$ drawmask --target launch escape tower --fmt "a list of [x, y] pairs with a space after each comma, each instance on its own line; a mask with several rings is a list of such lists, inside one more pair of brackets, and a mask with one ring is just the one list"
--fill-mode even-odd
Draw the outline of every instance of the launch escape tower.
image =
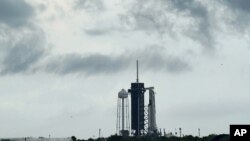
[[[132, 96], [131, 97], [131, 135], [136, 136], [145, 136], [143, 135], [157, 136], [158, 134], [156, 122], [155, 98], [155, 96], [154, 87], [150, 87], [146, 88], [144, 87], [144, 83], [140, 83], [139, 80], [138, 59], [136, 64], [137, 70], [137, 75], [136, 82], [132, 83], [131, 84], [131, 88], [129, 88], [127, 93], [123, 88], [118, 94], [117, 117], [117, 133], [122, 136], [127, 136], [130, 134], [129, 119], [129, 112], [128, 95]], [[149, 91], [149, 98], [148, 105], [145, 105], [144, 100], [144, 95], [147, 90]]]

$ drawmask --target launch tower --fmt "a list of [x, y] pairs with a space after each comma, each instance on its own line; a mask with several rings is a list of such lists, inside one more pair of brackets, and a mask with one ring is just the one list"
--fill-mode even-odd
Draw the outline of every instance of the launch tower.
[[[143, 83], [139, 82], [139, 73], [138, 66], [139, 66], [138, 61], [138, 59], [136, 64], [137, 70], [137, 75], [136, 82], [131, 83], [131, 88], [129, 88], [127, 93], [123, 88], [118, 94], [117, 117], [117, 131], [118, 135], [126, 136], [130, 134], [134, 136], [142, 136], [146, 135], [153, 136], [158, 136], [159, 134], [157, 129], [156, 120], [155, 96], [154, 87], [149, 87], [145, 88]], [[128, 112], [129, 110], [128, 95], [132, 96], [131, 97], [131, 131], [130, 133], [129, 120], [129, 116]], [[145, 93], [148, 89], [149, 93], [149, 98], [148, 105], [145, 105], [144, 101], [144, 97]]]
[[145, 132], [144, 126], [145, 122], [144, 107], [144, 94], [145, 92], [144, 83], [140, 83], [139, 81], [138, 74], [138, 60], [137, 63], [137, 78], [135, 83], [131, 83], [131, 87], [128, 91], [131, 95], [131, 126], [132, 132], [135, 136], [139, 136], [144, 134]]

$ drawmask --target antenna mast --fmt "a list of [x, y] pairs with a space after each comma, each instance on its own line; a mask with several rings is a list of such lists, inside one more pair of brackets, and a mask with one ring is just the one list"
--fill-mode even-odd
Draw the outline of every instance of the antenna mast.
[[137, 61], [137, 77], [136, 82], [139, 83], [139, 68], [138, 59]]

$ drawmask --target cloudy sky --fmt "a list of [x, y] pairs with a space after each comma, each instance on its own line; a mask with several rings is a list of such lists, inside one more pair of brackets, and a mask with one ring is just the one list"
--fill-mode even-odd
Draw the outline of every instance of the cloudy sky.
[[250, 96], [250, 27], [250, 0], [244, 0], [126, 0], [52, 0], [0, 0], [0, 7], [0, 134], [0, 138], [9, 137], [39, 136], [66, 137], [74, 135], [79, 138], [97, 137], [99, 127], [104, 137], [115, 133], [116, 125], [116, 111], [117, 93], [123, 88], [128, 89], [131, 82], [135, 82], [135, 61], [139, 58], [140, 66], [140, 81], [144, 82], [146, 86], [154, 86], [157, 94], [156, 99], [157, 121], [158, 127], [173, 132], [180, 127], [183, 129], [183, 134], [197, 135], [200, 127], [202, 136], [214, 133], [228, 133], [230, 124], [250, 124], [249, 102]]

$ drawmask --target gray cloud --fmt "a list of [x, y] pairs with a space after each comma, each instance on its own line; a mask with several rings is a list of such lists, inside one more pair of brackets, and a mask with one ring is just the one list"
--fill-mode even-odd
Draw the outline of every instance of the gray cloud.
[[65, 55], [56, 57], [52, 60], [50, 62], [46, 67], [47, 71], [61, 74], [78, 73], [94, 74], [101, 73], [107, 73], [116, 72], [120, 70], [125, 67], [127, 62], [123, 62], [123, 60], [119, 60], [115, 58], [106, 55], [96, 54], [85, 56], [83, 56], [79, 54], [67, 54], [69, 55]]
[[[164, 1], [164, 0], [159, 1], [149, 0], [144, 1], [138, 1], [134, 2], [132, 6], [128, 10], [127, 16], [123, 17], [123, 21], [135, 27], [133, 29], [145, 31], [149, 33], [152, 32], [156, 32], [160, 34], [167, 34], [171, 35], [178, 34], [185, 35], [193, 40], [199, 42], [203, 46], [207, 48], [213, 48], [215, 42], [213, 36], [213, 32], [210, 24], [211, 20], [209, 16], [209, 13], [206, 6], [203, 5], [200, 1], [192, 0], [185, 1], [173, 0]], [[186, 19], [184, 21], [179, 21], [178, 18]], [[177, 18], [177, 21], [174, 21], [173, 16]], [[181, 26], [177, 25], [181, 23]]]
[[29, 19], [33, 14], [33, 8], [23, 0], [1, 0], [0, 3], [0, 22], [7, 25], [16, 28], [14, 27], [18, 27], [27, 24], [27, 23]]
[[45, 37], [43, 31], [39, 27], [32, 23], [32, 19], [34, 14], [34, 9], [24, 0], [1, 0], [0, 3], [0, 47], [1, 45], [0, 52], [1, 50], [0, 57], [0, 74], [2, 75], [20, 73], [25, 73], [31, 71], [34, 66], [42, 59], [46, 52], [45, 45]]
[[100, 35], [104, 35], [110, 33], [114, 31], [119, 32], [124, 32], [132, 30], [137, 30], [142, 31], [148, 34], [156, 33], [161, 36], [168, 35], [174, 38], [178, 36], [185, 36], [200, 44], [206, 49], [213, 50], [216, 42], [214, 35], [214, 32], [217, 24], [215, 18], [211, 15], [215, 14], [208, 10], [208, 6], [201, 2], [203, 1], [193, 0], [184, 1], [174, 0], [162, 0], [158, 1], [150, 0], [143, 1], [134, 1], [128, 6], [124, 8], [128, 11], [119, 15], [120, 20], [118, 25], [103, 26], [103, 24], [100, 25], [99, 23], [93, 28], [84, 30], [86, 34], [93, 35], [93, 36]]
[[[0, 45], [2, 46], [1, 50], [1, 54], [0, 65], [1, 66], [0, 71], [2, 75], [6, 74], [10, 74], [21, 73], [30, 71], [35, 64], [45, 55], [46, 50], [44, 47], [45, 43], [45, 39], [43, 34], [42, 31], [29, 31], [28, 33], [24, 32], [21, 30], [18, 31], [19, 33], [14, 32], [10, 29], [4, 29], [7, 31], [0, 35], [2, 37], [7, 39], [4, 41], [0, 41]], [[36, 29], [31, 29], [34, 30]]]
[[230, 18], [229, 25], [231, 25], [233, 28], [238, 30], [239, 31], [245, 33], [243, 32], [249, 31], [250, 13], [250, 1], [248, 0], [236, 0], [238, 1], [230, 0], [224, 0], [219, 2], [221, 2], [221, 4], [226, 5], [232, 14], [232, 18]]
[[186, 35], [199, 42], [204, 46], [208, 47], [210, 48], [214, 46], [215, 39], [213, 38], [212, 29], [214, 29], [210, 27], [213, 26], [210, 24], [211, 20], [209, 16], [209, 13], [207, 9], [201, 2], [194, 0], [185, 1], [175, 0], [171, 0], [171, 4], [173, 8], [178, 10], [180, 12], [186, 14], [190, 17], [196, 22], [194, 26], [189, 28], [186, 32]]
[[245, 12], [250, 13], [250, 1], [248, 0], [236, 0], [238, 1], [232, 0], [225, 0], [224, 2], [228, 4], [230, 7], [235, 9], [236, 10], [242, 10], [240, 11]]
[[145, 1], [137, 1], [128, 7], [127, 11], [128, 12], [123, 15], [121, 15], [121, 19], [123, 23], [128, 25], [134, 27], [135, 30], [141, 30], [145, 31], [149, 33], [151, 32], [155, 32], [155, 31], [162, 34], [162, 33], [171, 32], [174, 25], [170, 22], [166, 14], [165, 13], [165, 8], [163, 3], [162, 5], [160, 1], [155, 1], [147, 0]]
[[105, 27], [101, 28], [97, 29], [98, 28], [88, 29], [84, 30], [86, 34], [94, 36], [104, 35], [105, 34], [112, 32], [114, 29], [110, 27], [108, 28], [109, 27]]
[[82, 74], [86, 75], [105, 74], [116, 73], [121, 72], [128, 69], [134, 69], [135, 60], [139, 59], [141, 62], [141, 68], [150, 71], [160, 71], [172, 73], [178, 73], [185, 72], [191, 70], [190, 64], [182, 58], [168, 54], [167, 55], [166, 51], [164, 47], [155, 45], [135, 50], [129, 50], [120, 54], [112, 54], [104, 55], [99, 53], [95, 54], [84, 55], [75, 53], [76, 54], [68, 54], [56, 56], [49, 54], [49, 50], [47, 50], [45, 37], [43, 32], [37, 28], [27, 29], [23, 30], [19, 29], [17, 34], [17, 31], [10, 28], [4, 28], [0, 33], [0, 39], [5, 39], [0, 41], [0, 45], [2, 46], [0, 56], [0, 71], [1, 75], [15, 74], [20, 73], [27, 73], [42, 72], [58, 74], [64, 75], [69, 74]]
[[[187, 71], [191, 69], [190, 64], [184, 60], [178, 57], [164, 53], [165, 51], [164, 47], [152, 46], [135, 51], [129, 51], [119, 54], [113, 55], [93, 54], [87, 55], [77, 54], [67, 54], [59, 56], [45, 56], [47, 51], [45, 47], [46, 42], [44, 34], [38, 27], [32, 26], [22, 29], [13, 29], [12, 26], [20, 26], [27, 23], [32, 13], [32, 8], [27, 5], [24, 1], [19, 1], [20, 5], [18, 6], [12, 0], [8, 2], [4, 1], [6, 5], [12, 5], [8, 8], [14, 8], [17, 6], [17, 10], [12, 13], [9, 18], [15, 18], [15, 16], [23, 17], [23, 21], [5, 21], [5, 24], [12, 25], [9, 27], [4, 27], [0, 35], [5, 40], [0, 40], [0, 43], [2, 47], [0, 57], [0, 73], [3, 75], [9, 74], [24, 73], [40, 72], [44, 71], [48, 73], [62, 74], [85, 74], [89, 75], [96, 74], [116, 73], [134, 67], [135, 60], [139, 59], [142, 63], [142, 69], [157, 71], [165, 71], [171, 73], [178, 73]], [[141, 24], [145, 22], [150, 25], [144, 25], [143, 29], [147, 27], [150, 29], [153, 25], [162, 22], [154, 22], [154, 18], [153, 15], [145, 15], [145, 18], [142, 18]], [[84, 0], [82, 1], [77, 1], [79, 5], [81, 4], [88, 7], [92, 4], [102, 6], [102, 1], [98, 0], [94, 2], [92, 1]], [[87, 31], [91, 34], [104, 34], [97, 31]], [[25, 10], [16, 15], [17, 12], [23, 8], [28, 8]], [[152, 20], [149, 18], [153, 18], [151, 23], [143, 20]], [[162, 25], [160, 25], [158, 30], [164, 29]], [[46, 61], [41, 63], [41, 60], [48, 60]], [[140, 12], [138, 16], [139, 18], [141, 13]], [[166, 16], [163, 13], [162, 16]], [[154, 27], [158, 29], [158, 26]]]
[[95, 11], [104, 10], [104, 4], [102, 0], [76, 0], [75, 3], [75, 8], [80, 9], [82, 9], [88, 11]]
[[178, 73], [187, 71], [191, 69], [191, 66], [185, 61], [177, 57], [172, 56], [163, 53], [165, 48], [154, 46], [152, 46], [143, 50], [137, 50], [135, 54], [135, 52], [125, 52], [121, 54], [117, 55], [110, 55], [94, 54], [85, 56], [78, 54], [71, 54], [55, 57], [53, 57], [45, 67], [46, 71], [54, 73], [63, 74], [72, 74], [72, 73], [92, 75], [93, 74], [104, 74], [115, 73], [123, 71], [129, 69], [134, 68], [134, 64], [136, 59], [140, 60], [142, 65], [140, 66], [144, 69], [155, 71], [166, 71], [170, 73]]

